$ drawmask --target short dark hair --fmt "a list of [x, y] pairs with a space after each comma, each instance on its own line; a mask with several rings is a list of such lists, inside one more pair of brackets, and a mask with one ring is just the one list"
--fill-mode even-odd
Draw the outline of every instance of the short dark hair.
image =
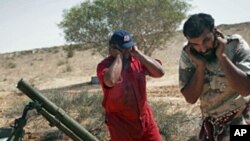
[[197, 14], [191, 15], [188, 19], [184, 24], [183, 29], [183, 33], [185, 37], [193, 38], [198, 37], [200, 36], [205, 29], [209, 29], [207, 30], [212, 31], [214, 28], [214, 20], [212, 16], [208, 14], [203, 13], [199, 13]]

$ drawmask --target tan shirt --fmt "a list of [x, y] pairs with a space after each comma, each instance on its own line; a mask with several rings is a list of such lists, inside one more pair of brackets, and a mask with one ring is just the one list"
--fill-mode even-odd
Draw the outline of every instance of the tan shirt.
[[[210, 116], [215, 118], [219, 116], [223, 115], [230, 111], [237, 109], [237, 108], [244, 109], [246, 104], [249, 100], [250, 96], [243, 97], [238, 93], [234, 90], [232, 88], [229, 84], [221, 67], [218, 60], [212, 63], [207, 64], [205, 71], [205, 78], [202, 93], [200, 97], [200, 105], [201, 111], [204, 117]], [[235, 34], [227, 37], [233, 40], [226, 46], [225, 52], [229, 59], [240, 69], [250, 75], [250, 49], [248, 45], [244, 39], [239, 35]], [[185, 86], [192, 77], [195, 71], [195, 64], [191, 61], [186, 52], [183, 49], [181, 55], [179, 62], [179, 83], [180, 89], [184, 88]], [[249, 86], [250, 89], [250, 83]]]

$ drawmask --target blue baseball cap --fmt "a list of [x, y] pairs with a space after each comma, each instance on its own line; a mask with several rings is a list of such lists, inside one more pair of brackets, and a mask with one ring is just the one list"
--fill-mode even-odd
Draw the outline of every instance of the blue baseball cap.
[[128, 31], [124, 30], [116, 30], [111, 37], [110, 42], [112, 44], [118, 44], [120, 47], [126, 49], [124, 48], [128, 48], [136, 45], [136, 43], [132, 41], [132, 37], [130, 33]]

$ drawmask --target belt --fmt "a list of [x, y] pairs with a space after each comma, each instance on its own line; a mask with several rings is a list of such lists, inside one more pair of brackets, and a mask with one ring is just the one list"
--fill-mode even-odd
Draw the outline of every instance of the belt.
[[211, 121], [210, 122], [214, 125], [219, 125], [224, 124], [234, 119], [234, 118], [238, 113], [240, 110], [240, 108], [238, 108], [236, 109], [231, 111], [219, 117], [215, 118], [211, 118]]
[[229, 122], [230, 121], [232, 121], [241, 110], [241, 108], [237, 108], [237, 109], [231, 111], [223, 115], [216, 118], [210, 117], [206, 117], [203, 121], [201, 129], [199, 136], [200, 140], [203, 141], [214, 141], [217, 135], [221, 134], [219, 132], [216, 136], [215, 129], [216, 127], [220, 127]]

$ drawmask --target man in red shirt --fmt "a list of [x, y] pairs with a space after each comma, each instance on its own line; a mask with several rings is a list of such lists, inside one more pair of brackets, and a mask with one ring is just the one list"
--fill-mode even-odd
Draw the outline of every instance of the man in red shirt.
[[124, 30], [116, 30], [113, 34], [109, 42], [109, 56], [100, 62], [97, 67], [97, 75], [103, 90], [104, 96], [103, 102], [102, 104], [105, 110], [105, 121], [108, 127], [111, 138], [112, 141], [160, 141], [162, 140], [157, 126], [155, 121], [154, 121], [152, 112], [147, 102], [146, 83], [146, 75], [153, 77], [160, 77], [164, 75], [164, 72], [160, 62], [155, 60], [144, 54], [139, 50], [131, 38], [131, 34]]

